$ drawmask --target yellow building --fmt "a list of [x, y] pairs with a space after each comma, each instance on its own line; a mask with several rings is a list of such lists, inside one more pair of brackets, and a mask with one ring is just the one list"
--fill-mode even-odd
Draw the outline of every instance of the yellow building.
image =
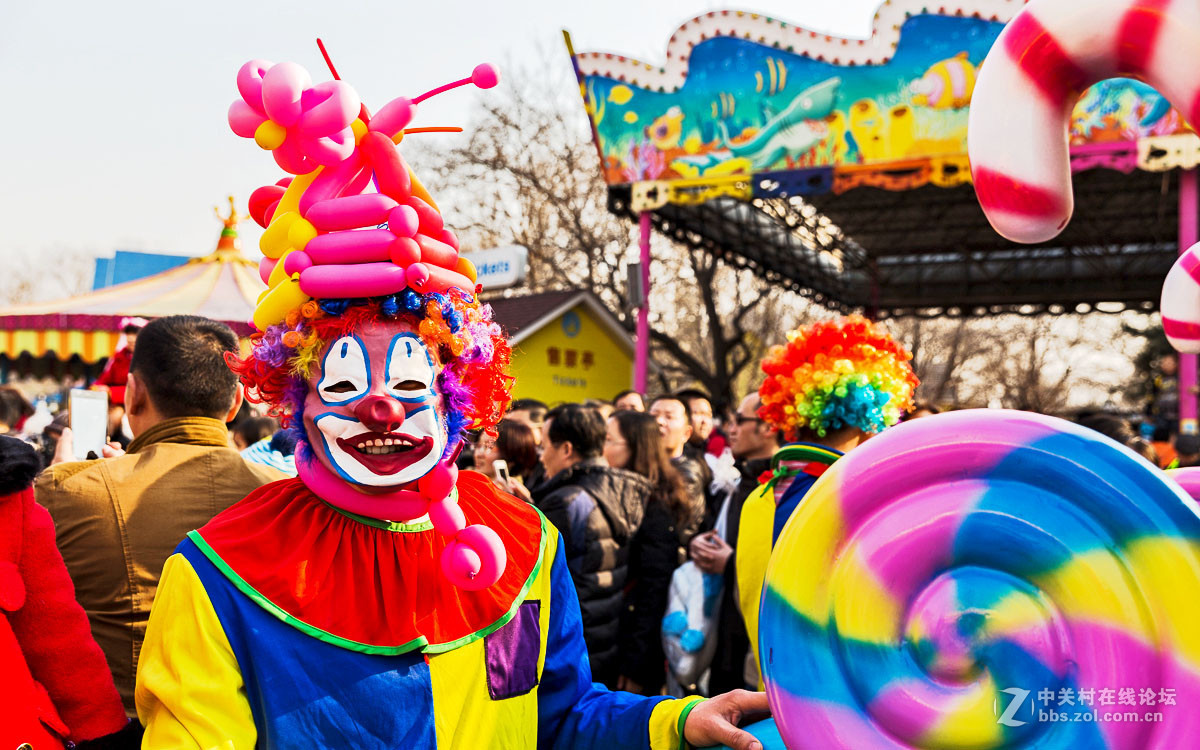
[[634, 344], [613, 314], [592, 294], [585, 291], [569, 290], [489, 300], [496, 319], [508, 333], [514, 350], [512, 372], [516, 378], [514, 398], [534, 398], [552, 406], [564, 402], [579, 402], [589, 398], [609, 400], [620, 391], [630, 388], [633, 378]]

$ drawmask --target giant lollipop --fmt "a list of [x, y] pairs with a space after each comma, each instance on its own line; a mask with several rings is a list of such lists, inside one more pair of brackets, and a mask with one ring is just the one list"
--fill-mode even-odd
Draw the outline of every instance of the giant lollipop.
[[996, 410], [958, 412], [917, 420], [884, 432], [838, 461], [819, 480], [783, 530], [770, 561], [760, 615], [760, 649], [768, 695], [783, 738], [790, 748], [1030, 747], [1171, 748], [1191, 746], [1200, 734], [1200, 718], [1192, 708], [1200, 698], [1200, 520], [1196, 505], [1180, 487], [1130, 451], [1091, 431], [1051, 417]]

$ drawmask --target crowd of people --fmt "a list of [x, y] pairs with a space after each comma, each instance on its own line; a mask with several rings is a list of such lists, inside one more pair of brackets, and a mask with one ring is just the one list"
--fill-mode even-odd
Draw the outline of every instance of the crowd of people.
[[[765, 388], [742, 395], [731, 410], [697, 389], [654, 395], [625, 390], [609, 400], [549, 405], [533, 399], [514, 400], [495, 428], [474, 433], [457, 465], [484, 474], [496, 488], [534, 506], [557, 529], [578, 600], [592, 679], [612, 689], [647, 695], [715, 695], [732, 690], [761, 688], [752, 616], [767, 556], [782, 526], [827, 465], [868, 438], [874, 430], [851, 418], [823, 428], [789, 426], [764, 405]], [[296, 431], [249, 411], [226, 356], [238, 351], [238, 340], [226, 326], [204, 318], [177, 316], [156, 320], [131, 333], [119, 378], [105, 376], [112, 403], [113, 440], [96, 460], [73, 461], [70, 429], [60, 416], [35, 434], [21, 429], [33, 411], [15, 388], [0, 388], [0, 459], [5, 463], [0, 495], [20, 496], [25, 520], [0, 529], [0, 536], [16, 534], [51, 574], [22, 584], [44, 605], [13, 621], [16, 638], [7, 648], [25, 652], [18, 680], [36, 681], [49, 693], [50, 707], [0, 706], [0, 723], [42, 711], [45, 732], [66, 726], [77, 743], [103, 736], [116, 743], [136, 731], [135, 685], [140, 651], [164, 563], [183, 537], [265, 484], [295, 475]], [[679, 652], [703, 656], [701, 669], [683, 668], [663, 645], [675, 578], [690, 566], [719, 605], [705, 609], [710, 624]], [[1079, 421], [1157, 462], [1152, 445], [1119, 416], [1087, 413]], [[938, 414], [937, 406], [906, 401], [904, 419]], [[0, 574], [0, 606], [11, 611], [11, 583]], [[54, 665], [68, 658], [79, 667], [65, 680]], [[30, 564], [23, 558], [13, 563], [24, 576]]]

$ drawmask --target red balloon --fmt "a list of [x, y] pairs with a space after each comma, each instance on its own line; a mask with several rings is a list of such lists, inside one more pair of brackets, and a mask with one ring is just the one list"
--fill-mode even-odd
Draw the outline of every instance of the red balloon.
[[249, 212], [254, 221], [264, 228], [268, 226], [273, 215], [275, 206], [284, 194], [285, 188], [278, 185], [266, 185], [254, 190], [248, 200]]

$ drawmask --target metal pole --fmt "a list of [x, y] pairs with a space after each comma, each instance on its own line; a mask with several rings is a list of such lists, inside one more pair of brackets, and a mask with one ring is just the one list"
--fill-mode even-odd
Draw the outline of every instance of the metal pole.
[[[1180, 172], [1179, 206], [1179, 236], [1180, 254], [1200, 240], [1200, 183], [1196, 169], [1185, 169]], [[1180, 353], [1178, 357], [1179, 361], [1179, 402], [1180, 434], [1197, 434], [1197, 397], [1195, 390], [1197, 383], [1197, 355]]]
[[650, 256], [651, 216], [650, 211], [642, 211], [639, 218], [640, 234], [639, 249], [640, 247], [641, 276], [643, 295], [643, 303], [638, 311], [636, 335], [636, 346], [634, 388], [644, 394], [647, 388], [648, 376], [649, 343]]

